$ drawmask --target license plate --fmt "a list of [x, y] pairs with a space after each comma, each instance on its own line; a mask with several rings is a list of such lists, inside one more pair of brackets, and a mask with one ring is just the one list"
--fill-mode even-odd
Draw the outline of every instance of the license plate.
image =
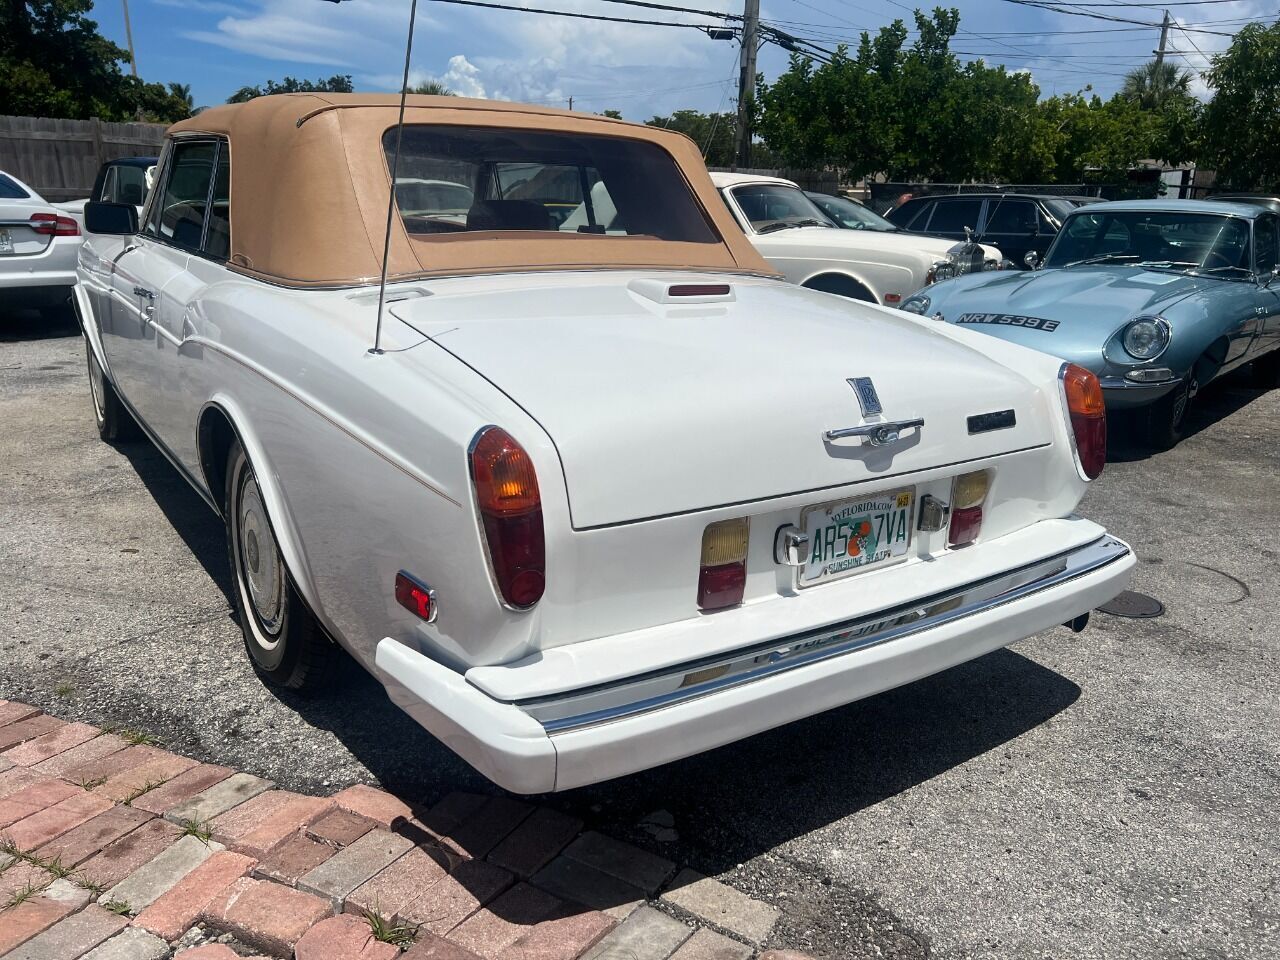
[[11, 254], [14, 252], [14, 245], [12, 240], [12, 236], [9, 230], [5, 229], [0, 229], [0, 255]]
[[799, 585], [803, 587], [841, 578], [871, 568], [887, 565], [905, 557], [909, 548], [913, 524], [914, 488], [907, 488], [808, 508], [801, 516], [801, 527], [809, 538], [809, 558], [800, 570]]

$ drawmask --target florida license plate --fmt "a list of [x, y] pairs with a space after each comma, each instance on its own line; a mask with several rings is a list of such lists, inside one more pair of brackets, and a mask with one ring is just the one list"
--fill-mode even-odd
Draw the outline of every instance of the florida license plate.
[[0, 255], [7, 255], [14, 253], [14, 246], [11, 233], [6, 229], [0, 228]]
[[800, 570], [799, 586], [809, 586], [850, 575], [871, 568], [890, 564], [906, 556], [910, 545], [914, 502], [914, 488], [907, 488], [808, 508], [802, 513], [801, 526], [809, 539], [809, 558]]

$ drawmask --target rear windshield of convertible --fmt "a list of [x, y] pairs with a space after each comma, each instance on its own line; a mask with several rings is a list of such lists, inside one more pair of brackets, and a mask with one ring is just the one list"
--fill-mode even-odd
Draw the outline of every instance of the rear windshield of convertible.
[[[598, 235], [602, 237], [642, 236], [668, 241], [717, 243], [721, 241], [671, 155], [655, 144], [624, 138], [575, 133], [458, 126], [409, 125], [404, 128], [396, 179], [395, 197], [407, 231], [414, 235], [445, 235], [481, 231], [520, 231]], [[395, 128], [384, 134], [383, 145], [390, 170], [396, 145]]]

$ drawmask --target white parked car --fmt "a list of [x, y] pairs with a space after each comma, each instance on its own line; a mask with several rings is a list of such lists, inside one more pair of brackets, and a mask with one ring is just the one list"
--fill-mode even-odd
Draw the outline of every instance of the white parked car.
[[80, 227], [75, 220], [44, 200], [31, 188], [10, 174], [0, 171], [0, 302], [5, 306], [29, 306], [52, 310], [65, 309], [76, 281], [77, 252], [82, 240]]
[[736, 219], [758, 251], [791, 282], [814, 289], [893, 307], [933, 281], [984, 270], [999, 269], [1004, 259], [996, 247], [890, 231], [840, 229], [797, 184], [784, 179], [759, 175], [715, 172], [710, 176]]
[[[691, 141], [662, 129], [513, 104], [412, 96], [405, 118], [400, 176], [465, 184], [474, 200], [461, 223], [454, 208], [400, 210], [391, 235], [386, 311], [374, 346], [397, 99], [389, 96], [298, 94], [211, 109], [170, 129], [156, 184], [140, 223], [132, 205], [89, 204], [77, 299], [85, 325], [95, 416], [104, 439], [124, 439], [137, 422], [226, 522], [234, 590], [249, 657], [266, 681], [297, 689], [319, 684], [337, 643], [349, 650], [424, 727], [497, 783], [518, 793], [568, 789], [685, 757], [922, 677], [1064, 622], [1074, 623], [1124, 588], [1135, 560], [1126, 545], [1072, 511], [1101, 465], [1105, 428], [1097, 380], [1042, 353], [911, 315], [806, 291], [777, 279], [727, 214]], [[512, 167], [562, 185], [543, 202], [503, 195]]]

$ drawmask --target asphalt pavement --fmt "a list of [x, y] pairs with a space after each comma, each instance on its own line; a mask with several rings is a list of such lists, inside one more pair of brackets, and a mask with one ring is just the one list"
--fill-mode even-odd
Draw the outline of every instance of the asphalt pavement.
[[[822, 957], [1280, 958], [1280, 605], [1276, 591], [1280, 514], [1280, 390], [1262, 394], [1238, 376], [1202, 395], [1188, 440], [1158, 456], [1119, 446], [1081, 509], [1133, 544], [1140, 559], [1134, 586], [1166, 604], [1165, 616], [1137, 621], [1097, 614], [1082, 635], [1056, 629], [925, 681], [654, 771], [550, 798], [596, 827], [714, 875], [783, 909], [775, 939]], [[397, 710], [355, 665], [340, 692], [312, 701], [270, 692], [254, 678], [230, 613], [224, 537], [220, 522], [148, 443], [110, 447], [95, 436], [79, 331], [0, 308], [0, 696], [38, 705], [59, 716], [146, 731], [171, 750], [264, 775], [293, 790], [330, 790], [363, 780], [431, 800], [455, 789], [495, 789]]]

